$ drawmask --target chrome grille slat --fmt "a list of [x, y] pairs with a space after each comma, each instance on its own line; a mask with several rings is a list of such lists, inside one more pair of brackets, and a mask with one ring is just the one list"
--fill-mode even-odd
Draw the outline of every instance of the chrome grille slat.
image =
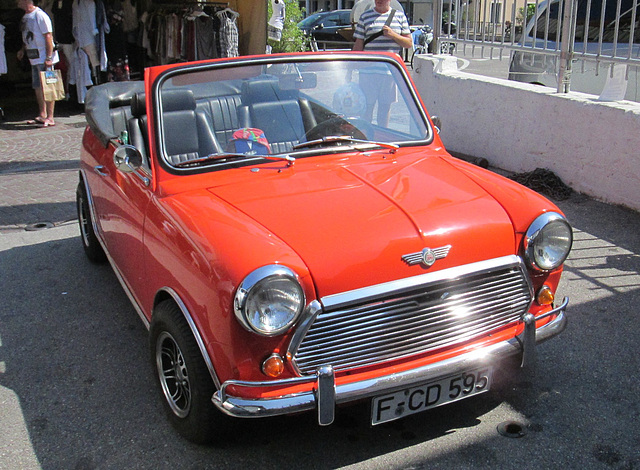
[[[436, 342], [410, 340], [412, 347], [407, 348], [403, 348], [401, 343], [396, 343], [395, 348], [386, 348], [382, 354], [381, 351], [373, 350], [364, 355], [362, 349], [358, 349], [358, 360], [338, 359], [333, 362], [333, 366], [338, 369], [342, 369], [347, 364], [351, 367], [375, 363], [370, 360], [373, 358], [384, 360], [393, 359], [398, 357], [396, 353], [400, 351], [404, 354], [401, 357], [422, 352], [424, 351], [425, 344], [429, 344], [430, 349], [436, 349], [444, 346], [448, 344], [447, 338], [442, 338]], [[488, 332], [501, 325], [498, 321], [493, 324], [486, 324], [482, 330], [476, 330], [465, 335], [455, 338], [461, 341], [471, 338], [479, 334]], [[309, 361], [308, 365], [314, 368], [326, 363], [323, 357], [317, 357], [314, 361]]]
[[411, 279], [406, 290], [401, 282], [392, 284], [394, 289], [379, 289], [383, 294], [359, 300], [351, 294], [346, 295], [348, 302], [335, 302], [336, 308], [331, 311], [321, 311], [298, 345], [292, 345], [295, 366], [302, 374], [311, 373], [319, 366], [329, 364], [337, 371], [410, 356], [461, 343], [485, 335], [493, 330], [519, 321], [531, 302], [531, 290], [526, 272], [520, 259], [513, 256], [490, 261], [490, 269], [483, 269], [484, 263], [477, 263], [478, 271], [473, 270], [474, 265], [466, 265], [461, 276], [448, 276], [441, 274], [433, 283], [424, 275], [425, 283], [418, 283]]
[[[332, 330], [330, 325], [324, 325], [316, 331], [307, 335], [306, 342], [310, 347], [319, 341], [326, 343], [322, 336], [323, 333], [330, 334], [335, 342], [342, 336], [347, 336], [356, 333], [361, 333], [367, 330], [380, 329], [378, 324], [373, 325], [366, 323], [370, 326], [362, 326], [357, 319], [339, 323], [341, 333], [336, 333], [334, 328]], [[429, 307], [422, 309], [416, 309], [409, 311], [403, 306], [403, 312], [395, 311], [390, 311], [370, 317], [370, 319], [380, 320], [388, 317], [392, 314], [394, 317], [394, 323], [398, 324], [405, 319], [409, 322], [412, 322], [416, 314], [422, 315], [424, 319], [422, 321], [429, 320], [431, 316], [441, 315], [442, 310], [454, 308], [454, 305], [450, 304], [443, 309], [436, 307]], [[509, 298], [504, 298], [484, 305], [482, 309], [473, 309], [477, 313], [495, 308], [494, 306], [502, 304], [512, 298], [514, 299], [512, 303], [516, 303], [518, 300], [514, 295]], [[464, 306], [475, 305], [476, 302], [467, 304]], [[520, 299], [518, 303], [529, 302]], [[502, 308], [509, 308], [509, 306], [503, 306]], [[446, 321], [445, 319], [440, 321]]]
[[[496, 279], [492, 282], [484, 285], [483, 288], [486, 289], [497, 286], [500, 286], [505, 289], [509, 287], [514, 287], [521, 285], [522, 281], [513, 279], [510, 281], [506, 274], [499, 279]], [[321, 323], [329, 323], [336, 317], [341, 318], [345, 312], [342, 309], [335, 312], [330, 312], [323, 314]], [[410, 296], [402, 297], [402, 301], [409, 301], [416, 297], [424, 296], [424, 292], [420, 292]], [[353, 309], [351, 313], [353, 315], [357, 315], [358, 311], [361, 310], [365, 312], [370, 312], [370, 307], [364, 306], [359, 309]], [[435, 294], [442, 291], [446, 291], [447, 287], [442, 287], [436, 290], [429, 291]], [[504, 283], [509, 282], [509, 286]], [[467, 292], [467, 294], [471, 294], [473, 292]], [[393, 300], [388, 301], [393, 303]]]
[[[358, 331], [363, 331], [363, 328], [378, 329], [380, 324], [372, 324], [368, 323], [363, 327], [359, 317], [357, 319], [340, 322], [334, 322], [335, 329], [330, 329], [330, 325], [323, 325], [312, 333], [307, 334], [306, 340], [308, 345], [313, 345], [318, 341], [324, 341], [321, 337], [323, 333], [329, 334], [334, 338], [341, 336], [349, 335]], [[427, 307], [423, 309], [415, 309], [407, 312], [403, 305], [402, 311], [388, 311], [383, 314], [372, 315], [369, 320], [379, 320], [390, 317], [391, 313], [394, 317], [394, 322], [398, 323], [405, 319], [410, 322], [414, 320], [416, 314], [421, 314], [426, 320], [432, 316], [441, 314], [442, 310], [453, 308], [455, 306], [450, 303], [441, 308], [437, 306]], [[513, 298], [512, 302], [516, 302], [518, 297], [513, 296], [499, 299], [484, 305], [483, 311], [493, 308], [497, 305], [502, 305], [502, 308], [510, 308], [505, 303]], [[467, 303], [467, 307], [475, 305], [475, 303]], [[338, 326], [341, 333], [335, 333]], [[521, 298], [519, 302], [524, 302]], [[475, 311], [480, 311], [476, 307]]]
[[[364, 354], [368, 351], [381, 348], [388, 349], [406, 341], [418, 343], [432, 342], [435, 344], [432, 337], [437, 336], [437, 344], [446, 343], [448, 339], [458, 336], [462, 338], [471, 335], [478, 331], [482, 332], [486, 330], [504, 324], [504, 318], [495, 318], [490, 321], [478, 322], [480, 328], [473, 328], [477, 325], [467, 325], [463, 330], [455, 325], [451, 325], [447, 328], [442, 329], [422, 330], [418, 330], [420, 334], [414, 335], [415, 330], [399, 336], [387, 335], [393, 341], [385, 342], [380, 341], [374, 345], [376, 346], [362, 347], [362, 341], [350, 343], [349, 347], [343, 348], [336, 347], [323, 349], [322, 354], [315, 354], [319, 357], [330, 357], [337, 352], [347, 353], [351, 351], [356, 351], [360, 354]], [[519, 318], [512, 318], [510, 322], [517, 321]], [[299, 357], [304, 357], [304, 354]]]
[[[369, 335], [358, 335], [356, 340], [349, 341], [349, 346], [345, 348], [345, 341], [334, 340], [318, 343], [322, 345], [322, 351], [320, 355], [330, 357], [331, 353], [341, 351], [346, 352], [352, 349], [361, 349], [367, 346], [368, 342], [371, 338], [375, 338], [377, 344], [382, 346], [399, 342], [400, 338], [406, 337], [415, 339], [428, 336], [439, 336], [442, 338], [449, 336], [449, 331], [452, 331], [451, 335], [457, 334], [462, 335], [461, 328], [471, 329], [478, 325], [482, 326], [492, 321], [510, 323], [518, 320], [518, 316], [513, 316], [506, 318], [502, 316], [498, 317], [493, 316], [488, 319], [478, 319], [474, 322], [464, 322], [461, 320], [452, 322], [440, 321], [436, 324], [420, 323], [407, 327], [404, 325], [395, 325], [391, 328], [387, 329], [384, 334], [375, 335], [371, 330]], [[348, 338], [355, 337], [355, 332], [349, 334]], [[297, 357], [304, 357], [303, 353]]]

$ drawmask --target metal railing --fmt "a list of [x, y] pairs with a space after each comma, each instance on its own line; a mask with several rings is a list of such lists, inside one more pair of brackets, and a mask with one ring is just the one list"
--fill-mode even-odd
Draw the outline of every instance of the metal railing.
[[[558, 92], [569, 92], [572, 67], [577, 66], [576, 62], [595, 62], [595, 75], [604, 64], [613, 76], [614, 66], [625, 65], [625, 79], [629, 78], [629, 69], [640, 67], [640, 9], [639, 0], [536, 0], [534, 4], [523, 0], [438, 0], [434, 6], [434, 18], [439, 18], [434, 27], [435, 47], [442, 52], [455, 50], [457, 54], [496, 58], [502, 59], [507, 52], [513, 58], [515, 53], [523, 62], [523, 69], [529, 71], [552, 67], [557, 75]], [[450, 47], [442, 47], [442, 43], [455, 45]], [[530, 75], [521, 81], [532, 79], [534, 75]]]
[[316, 52], [318, 51], [351, 50], [353, 43], [344, 41], [338, 41], [318, 40], [313, 36], [309, 38], [309, 46], [312, 51]]

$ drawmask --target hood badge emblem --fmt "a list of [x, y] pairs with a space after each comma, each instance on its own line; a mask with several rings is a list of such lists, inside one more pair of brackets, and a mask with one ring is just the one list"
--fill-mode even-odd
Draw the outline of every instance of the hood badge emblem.
[[418, 264], [422, 264], [427, 267], [431, 267], [435, 262], [436, 260], [445, 258], [448, 254], [452, 246], [450, 244], [442, 247], [432, 249], [428, 247], [419, 252], [403, 255], [402, 260], [410, 266]]

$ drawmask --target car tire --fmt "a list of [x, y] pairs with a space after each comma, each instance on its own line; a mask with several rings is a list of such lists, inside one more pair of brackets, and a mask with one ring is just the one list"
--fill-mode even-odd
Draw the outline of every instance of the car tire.
[[94, 231], [93, 222], [89, 206], [87, 194], [83, 181], [80, 181], [77, 188], [76, 195], [76, 202], [78, 219], [82, 243], [86, 256], [91, 262], [98, 263], [103, 263], [107, 259], [104, 251]]
[[198, 444], [209, 444], [228, 436], [234, 420], [216, 409], [211, 400], [216, 388], [190, 328], [178, 306], [170, 299], [157, 305], [150, 328], [150, 358], [161, 389], [163, 404], [172, 425], [185, 439]]

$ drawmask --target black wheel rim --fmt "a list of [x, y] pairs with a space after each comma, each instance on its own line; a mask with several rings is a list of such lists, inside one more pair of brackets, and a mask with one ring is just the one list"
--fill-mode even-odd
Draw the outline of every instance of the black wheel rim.
[[89, 246], [89, 232], [90, 228], [89, 224], [91, 223], [87, 213], [86, 214], [84, 199], [82, 196], [79, 196], [77, 200], [77, 206], [79, 222], [81, 234], [82, 239], [85, 246]]
[[187, 367], [184, 356], [179, 346], [171, 334], [165, 331], [158, 336], [156, 344], [156, 364], [164, 396], [170, 408], [175, 415], [181, 418], [185, 418], [189, 413], [191, 406], [191, 387]]

